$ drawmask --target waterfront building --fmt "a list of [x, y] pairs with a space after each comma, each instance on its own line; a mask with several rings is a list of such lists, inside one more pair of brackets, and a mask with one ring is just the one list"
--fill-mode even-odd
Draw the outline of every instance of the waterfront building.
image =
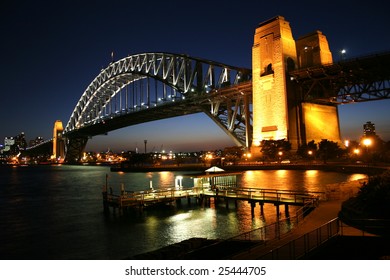
[[12, 146], [15, 144], [15, 138], [13, 137], [5, 137], [4, 142], [4, 147], [3, 151], [6, 152], [10, 151]]
[[375, 124], [370, 121], [366, 122], [363, 126], [363, 133], [364, 137], [374, 136], [376, 135], [375, 128]]
[[15, 146], [16, 152], [18, 152], [27, 148], [27, 143], [24, 132], [21, 132], [20, 134], [15, 137]]

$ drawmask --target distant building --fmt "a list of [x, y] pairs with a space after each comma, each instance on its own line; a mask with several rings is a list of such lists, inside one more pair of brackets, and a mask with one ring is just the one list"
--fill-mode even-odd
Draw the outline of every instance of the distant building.
[[3, 151], [6, 152], [10, 151], [12, 146], [15, 144], [15, 138], [13, 137], [5, 137], [4, 142], [4, 147]]
[[21, 132], [20, 134], [15, 137], [16, 152], [18, 152], [27, 148], [27, 141], [26, 141], [24, 132]]
[[375, 124], [374, 124], [370, 121], [366, 122], [363, 126], [363, 134], [365, 137], [370, 136], [374, 136], [376, 135], [375, 128]]
[[14, 137], [5, 137], [4, 142], [4, 147], [2, 151], [4, 152], [8, 152], [12, 154], [16, 154], [23, 150], [27, 148], [27, 143], [26, 141], [24, 132], [21, 132], [20, 134]]

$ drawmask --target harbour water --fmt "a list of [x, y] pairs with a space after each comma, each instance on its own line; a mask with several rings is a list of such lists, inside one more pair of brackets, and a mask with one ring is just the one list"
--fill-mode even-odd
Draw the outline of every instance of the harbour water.
[[[0, 245], [0, 258], [25, 260], [32, 259], [54, 260], [69, 259], [124, 259], [194, 237], [214, 239], [224, 239], [277, 221], [274, 205], [265, 205], [263, 217], [258, 209], [252, 218], [250, 204], [242, 202], [237, 208], [214, 205], [203, 207], [185, 202], [179, 207], [167, 207], [163, 209], [147, 209], [142, 212], [129, 215], [104, 215], [102, 201], [102, 188], [106, 181], [106, 174], [108, 174], [108, 184], [119, 193], [120, 184], [124, 184], [126, 190], [145, 190], [149, 188], [151, 180], [154, 188], [169, 188], [173, 186], [175, 176], [182, 172], [124, 173], [115, 173], [105, 166], [75, 166], [60, 165], [52, 166], [0, 167]], [[365, 174], [349, 174], [311, 170], [257, 170], [244, 172], [238, 184], [243, 187], [298, 190], [325, 191], [328, 185], [336, 183], [364, 178]], [[183, 186], [191, 186], [192, 180], [184, 178]]]

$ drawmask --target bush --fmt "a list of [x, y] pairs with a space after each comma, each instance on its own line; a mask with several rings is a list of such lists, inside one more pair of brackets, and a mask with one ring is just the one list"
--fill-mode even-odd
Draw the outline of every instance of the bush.
[[387, 171], [381, 175], [370, 177], [369, 181], [361, 187], [356, 197], [368, 217], [373, 218], [390, 219], [390, 171]]

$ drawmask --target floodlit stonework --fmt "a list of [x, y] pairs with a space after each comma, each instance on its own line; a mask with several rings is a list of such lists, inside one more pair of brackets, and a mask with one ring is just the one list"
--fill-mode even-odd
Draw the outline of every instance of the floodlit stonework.
[[318, 143], [323, 139], [340, 143], [340, 136], [338, 116], [337, 107], [310, 103], [302, 103], [303, 115], [303, 119], [305, 126], [306, 137], [307, 141], [313, 140]]
[[52, 157], [53, 159], [62, 158], [64, 157], [64, 145], [62, 137], [63, 127], [62, 121], [58, 120], [54, 123], [53, 134], [53, 152]]
[[323, 139], [340, 142], [337, 106], [333, 105], [323, 105], [307, 103], [303, 103], [299, 96], [299, 90], [289, 79], [287, 72], [300, 68], [332, 63], [332, 57], [326, 37], [319, 31], [304, 36], [295, 41], [289, 23], [281, 15], [260, 24], [255, 32], [252, 53], [253, 110], [253, 130], [252, 153], [257, 151], [262, 140], [276, 140], [285, 139], [291, 142], [293, 149], [314, 139], [317, 143]]

